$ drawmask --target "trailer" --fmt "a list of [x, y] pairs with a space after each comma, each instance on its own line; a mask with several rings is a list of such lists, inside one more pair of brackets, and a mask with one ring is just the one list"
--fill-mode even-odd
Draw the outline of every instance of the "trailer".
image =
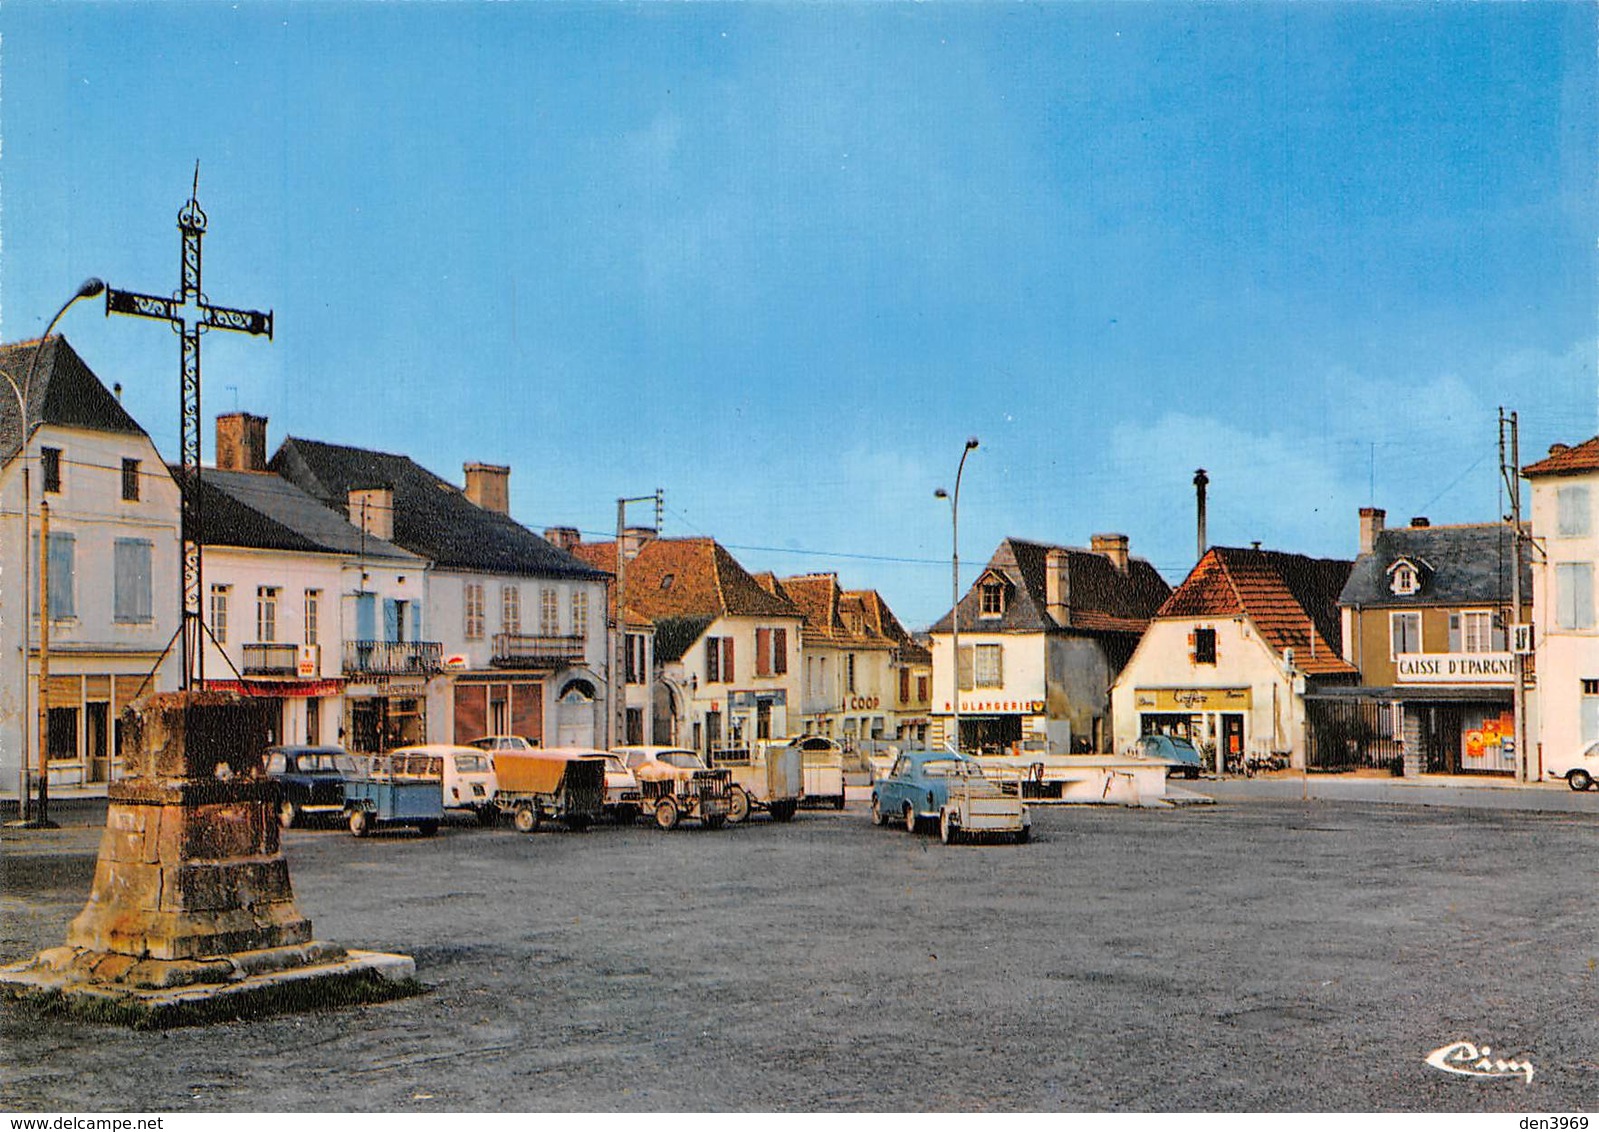
[[712, 749], [712, 768], [727, 770], [730, 777], [728, 808], [728, 821], [733, 824], [744, 823], [753, 813], [766, 812], [776, 821], [785, 822], [792, 819], [804, 794], [803, 754], [798, 747], [787, 743], [759, 743], [753, 749], [746, 746], [728, 746]]
[[546, 821], [558, 821], [574, 832], [585, 829], [602, 815], [605, 802], [605, 759], [597, 753], [570, 754], [551, 750], [512, 751], [496, 750], [493, 755], [497, 786], [494, 802], [500, 813], [509, 816], [517, 830], [524, 833], [536, 832]]

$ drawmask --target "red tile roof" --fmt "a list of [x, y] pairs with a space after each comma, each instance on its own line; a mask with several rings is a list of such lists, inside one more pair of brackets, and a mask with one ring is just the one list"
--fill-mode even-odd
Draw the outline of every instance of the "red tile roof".
[[[652, 622], [670, 618], [713, 618], [725, 615], [750, 616], [800, 617], [800, 611], [788, 600], [761, 587], [723, 547], [710, 538], [655, 538], [647, 541], [626, 565], [625, 600], [629, 620]], [[616, 549], [613, 542], [579, 544], [571, 552], [587, 563], [600, 568], [614, 570]]]
[[1354, 565], [1351, 561], [1320, 559], [1266, 550], [1212, 547], [1157, 612], [1157, 619], [1247, 616], [1265, 641], [1279, 654], [1292, 647], [1296, 667], [1312, 675], [1353, 675], [1358, 671], [1338, 654], [1342, 631], [1337, 599]]
[[1548, 475], [1576, 474], [1599, 471], [1599, 436], [1577, 445], [1552, 451], [1548, 457], [1522, 468], [1522, 475], [1529, 477]]

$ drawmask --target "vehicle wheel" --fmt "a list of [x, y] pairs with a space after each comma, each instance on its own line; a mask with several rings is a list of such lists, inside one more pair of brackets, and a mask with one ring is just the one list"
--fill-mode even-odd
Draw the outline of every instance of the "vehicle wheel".
[[367, 836], [371, 830], [371, 821], [366, 811], [358, 809], [349, 811], [348, 822], [348, 828], [355, 837], [360, 838]]
[[660, 829], [669, 831], [676, 828], [680, 820], [680, 811], [674, 799], [670, 797], [660, 799], [655, 811], [655, 820]]
[[791, 800], [780, 802], [773, 802], [770, 808], [770, 812], [774, 820], [780, 822], [789, 822], [794, 818], [798, 802]]
[[740, 824], [748, 820], [750, 813], [750, 802], [749, 795], [742, 787], [734, 786], [730, 792], [727, 820], [732, 824]]
[[959, 826], [952, 820], [950, 811], [946, 808], [940, 812], [939, 830], [942, 843], [946, 845], [952, 844], [957, 841], [960, 835]]
[[496, 808], [492, 806], [484, 806], [478, 808], [476, 812], [477, 819], [479, 824], [486, 827], [493, 827], [497, 822], [498, 816], [498, 812]]
[[916, 813], [913, 807], [908, 803], [904, 806], [902, 816], [905, 829], [909, 833], [913, 834], [917, 832], [918, 821]]
[[585, 814], [577, 814], [564, 819], [569, 830], [575, 832], [582, 832], [586, 830], [591, 823], [590, 817]]
[[285, 800], [280, 803], [278, 815], [279, 825], [284, 829], [290, 829], [296, 825], [300, 817], [299, 808], [291, 801]]
[[846, 798], [844, 794], [840, 794], [834, 802], [834, 809], [839, 810], [843, 810], [845, 807]]
[[420, 822], [417, 827], [419, 834], [423, 837], [432, 837], [438, 832], [439, 824], [437, 821], [428, 820]]
[[871, 814], [874, 824], [878, 826], [886, 826], [888, 823], [888, 816], [882, 811], [878, 796], [874, 793], [871, 802]]
[[520, 807], [515, 811], [513, 820], [515, 829], [519, 832], [526, 834], [530, 834], [538, 830], [541, 823], [540, 815], [537, 807], [524, 805]]
[[702, 824], [706, 829], [715, 830], [722, 828], [728, 820], [726, 815], [714, 815], [702, 819]]
[[1593, 777], [1586, 771], [1581, 769], [1571, 770], [1567, 777], [1568, 784], [1573, 791], [1585, 791], [1591, 788], [1593, 784]]
[[1030, 841], [1031, 835], [1031, 829], [1030, 825], [1024, 825], [1015, 837], [1018, 844], [1026, 844]]

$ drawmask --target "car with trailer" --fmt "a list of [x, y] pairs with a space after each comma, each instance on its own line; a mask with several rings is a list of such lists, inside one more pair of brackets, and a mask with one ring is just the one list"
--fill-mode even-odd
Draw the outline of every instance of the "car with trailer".
[[791, 821], [804, 794], [803, 752], [791, 743], [758, 743], [753, 748], [745, 745], [727, 746], [712, 749], [711, 760], [713, 768], [726, 770], [730, 776], [728, 811], [728, 823], [739, 824], [748, 820], [753, 813], [765, 812], [778, 822]]
[[279, 785], [278, 820], [283, 829], [288, 829], [318, 818], [339, 819], [344, 811], [344, 772], [341, 763], [347, 752], [340, 746], [280, 745], [269, 748], [266, 753], [265, 774]]
[[871, 810], [874, 823], [880, 826], [897, 821], [914, 834], [923, 823], [936, 822], [944, 844], [968, 839], [1007, 836], [1022, 844], [1031, 839], [1031, 818], [1029, 809], [1016, 794], [1008, 794], [984, 775], [982, 765], [974, 758], [948, 751], [920, 750], [899, 754], [888, 775], [873, 784]]
[[517, 831], [531, 834], [550, 822], [558, 822], [573, 831], [583, 831], [604, 813], [606, 796], [606, 753], [586, 748], [537, 748], [525, 751], [497, 750], [491, 753], [498, 787], [493, 801], [500, 814], [509, 817]]
[[344, 772], [344, 812], [348, 829], [357, 837], [365, 837], [375, 829], [390, 827], [413, 827], [424, 836], [433, 836], [444, 818], [443, 781], [440, 760], [435, 756], [406, 753], [402, 750], [385, 754], [345, 755], [341, 765]]
[[653, 816], [656, 823], [663, 830], [674, 830], [684, 818], [697, 820], [707, 829], [719, 829], [728, 819], [732, 775], [724, 768], [708, 768], [696, 752], [685, 748], [634, 745], [616, 748], [614, 752], [637, 778], [643, 811]]

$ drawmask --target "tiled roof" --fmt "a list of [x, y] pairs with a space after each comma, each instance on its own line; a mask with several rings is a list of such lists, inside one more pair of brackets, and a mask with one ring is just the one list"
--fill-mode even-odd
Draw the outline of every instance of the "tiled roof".
[[268, 466], [334, 510], [347, 515], [350, 489], [389, 486], [394, 492], [393, 542], [430, 560], [441, 568], [507, 575], [598, 579], [601, 573], [503, 514], [482, 508], [468, 500], [461, 490], [404, 456], [290, 437], [284, 440]]
[[[962, 628], [983, 630], [1036, 631], [1063, 628], [1085, 632], [1141, 633], [1172, 589], [1147, 560], [1130, 556], [1126, 574], [1119, 570], [1109, 556], [1098, 551], [1054, 546], [1013, 538], [1002, 541], [984, 571], [1004, 578], [1012, 587], [1003, 616], [981, 616], [981, 577], [962, 598], [959, 607]], [[1065, 565], [1065, 619], [1059, 623], [1047, 613], [1047, 562], [1051, 550], [1062, 552]], [[952, 624], [948, 612], [930, 630], [935, 633], [948, 633]]]
[[[791, 602], [762, 588], [725, 548], [711, 538], [653, 538], [644, 543], [626, 567], [626, 602], [629, 614], [654, 623], [666, 618], [715, 618], [723, 615], [797, 617], [801, 614]], [[614, 562], [615, 542], [579, 544], [575, 552], [588, 563]]]
[[902, 656], [914, 662], [927, 651], [912, 640], [879, 593], [873, 590], [842, 590], [834, 573], [818, 573], [777, 579], [764, 574], [756, 577], [765, 587], [791, 600], [800, 610], [805, 619], [804, 634], [806, 640], [866, 648], [886, 646], [899, 649]]
[[[38, 365], [28, 390], [27, 415], [32, 428], [47, 424], [105, 432], [147, 435], [61, 335], [42, 340], [34, 340], [0, 346], [0, 368], [16, 382], [19, 392], [26, 380], [36, 349], [40, 349]], [[0, 463], [9, 462], [24, 445], [15, 397], [8, 386], [0, 383]]]
[[200, 477], [205, 545], [344, 554], [419, 562], [420, 558], [386, 541], [364, 533], [344, 517], [278, 475], [265, 472], [230, 471], [206, 468]]
[[[1381, 606], [1453, 605], [1509, 602], [1512, 590], [1511, 567], [1513, 541], [1506, 525], [1491, 524], [1390, 528], [1377, 532], [1372, 554], [1358, 556], [1338, 599], [1342, 605]], [[1400, 559], [1407, 559], [1422, 569], [1422, 586], [1415, 595], [1396, 595], [1391, 588], [1389, 570]], [[1532, 590], [1530, 549], [1523, 548], [1522, 593], [1530, 601]]]
[[1522, 468], [1522, 475], [1529, 477], [1549, 475], [1578, 474], [1599, 471], [1599, 436], [1579, 444], [1552, 452], [1545, 458]]
[[1257, 549], [1212, 547], [1157, 612], [1160, 619], [1216, 618], [1242, 615], [1248, 617], [1264, 640], [1279, 654], [1292, 647], [1296, 667], [1312, 675], [1353, 675], [1358, 671], [1340, 656], [1341, 626], [1337, 600], [1354, 563]]

